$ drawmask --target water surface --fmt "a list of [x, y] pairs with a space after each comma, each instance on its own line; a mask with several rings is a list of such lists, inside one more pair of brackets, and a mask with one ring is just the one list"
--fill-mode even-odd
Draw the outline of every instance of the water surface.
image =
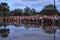
[[[8, 25], [2, 26], [4, 25], [0, 26], [0, 40], [54, 40], [54, 27], [60, 27], [58, 26], [60, 25], [55, 26], [51, 25], [45, 25], [33, 24], [24, 24], [20, 25]], [[58, 28], [57, 28], [55, 34], [55, 40], [60, 40], [60, 29]]]

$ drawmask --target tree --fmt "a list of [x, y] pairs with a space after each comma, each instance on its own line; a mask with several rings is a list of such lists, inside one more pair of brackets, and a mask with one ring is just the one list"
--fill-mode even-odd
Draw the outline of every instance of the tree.
[[29, 16], [33, 15], [37, 15], [37, 13], [35, 9], [31, 9], [28, 7], [27, 6], [24, 10], [24, 15]]
[[51, 15], [58, 14], [58, 10], [55, 8], [57, 7], [52, 4], [47, 4], [49, 5], [46, 5], [40, 13], [43, 15]]
[[[7, 3], [3, 2], [1, 2], [0, 6], [0, 10], [3, 14], [4, 17], [6, 16], [6, 12], [9, 11], [9, 7]], [[4, 26], [5, 30], [6, 28], [5, 22], [6, 20], [7, 19], [3, 18]]]
[[24, 15], [26, 16], [30, 16], [31, 15], [30, 10], [29, 6], [28, 8], [27, 6], [24, 10]]
[[0, 16], [3, 16], [4, 14], [5, 13], [0, 11]]
[[37, 13], [35, 9], [32, 9], [31, 11], [32, 15], [37, 15]]
[[9, 10], [10, 16], [15, 16], [14, 13], [15, 15], [14, 10], [11, 10], [10, 12]]
[[15, 9], [14, 11], [14, 15], [17, 16], [22, 16], [23, 12], [23, 10], [21, 9]]
[[5, 13], [7, 11], [9, 11], [9, 7], [7, 3], [3, 2], [1, 2], [0, 7], [0, 11], [3, 12], [4, 12], [4, 15], [3, 16], [7, 15]]

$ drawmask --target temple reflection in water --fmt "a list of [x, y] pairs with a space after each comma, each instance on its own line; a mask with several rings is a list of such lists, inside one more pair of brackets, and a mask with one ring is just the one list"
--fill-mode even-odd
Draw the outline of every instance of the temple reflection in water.
[[[38, 21], [34, 21], [34, 20], [26, 21], [26, 20], [23, 20], [23, 21], [19, 22], [18, 21], [12, 21], [12, 22], [6, 21], [5, 23], [2, 23], [2, 22], [0, 23], [0, 37], [2, 37], [2, 38], [6, 38], [11, 36], [12, 37], [13, 36], [13, 32], [14, 32], [14, 34], [16, 34], [16, 35], [19, 34], [20, 35], [20, 34], [22, 32], [21, 30], [27, 30], [28, 31], [28, 30], [31, 31], [31, 28], [33, 28], [32, 30], [34, 30], [34, 28], [37, 28], [37, 29], [42, 29], [42, 31], [41, 30], [37, 30], [42, 32], [36, 32], [36, 33], [42, 33], [42, 34], [45, 33], [45, 34], [54, 34], [54, 36], [53, 39], [57, 39], [55, 38], [55, 33], [58, 32], [56, 31], [58, 29], [60, 30], [60, 24], [58, 22], [53, 22], [51, 20], [47, 20], [48, 21], [42, 22], [39, 20]], [[16, 32], [18, 28], [18, 31], [21, 31], [21, 32]], [[15, 31], [14, 29], [16, 29]], [[43, 39], [42, 37], [41, 39]], [[19, 29], [22, 28], [22, 29]], [[41, 34], [38, 34], [41, 35]], [[48, 38], [46, 37], [46, 38]], [[12, 40], [12, 38], [11, 39]], [[14, 30], [14, 31], [13, 30]], [[25, 31], [26, 32], [26, 31]], [[34, 31], [33, 31], [34, 32]], [[42, 33], [43, 32], [43, 33]], [[23, 33], [22, 33], [23, 34]], [[30, 34], [29, 34], [30, 35]], [[59, 35], [60, 35], [60, 34]], [[14, 36], [15, 37], [15, 36]], [[2, 39], [3, 40], [3, 39]], [[48, 40], [48, 39], [47, 40]]]
[[[42, 28], [43, 29], [45, 33], [51, 34], [54, 33], [54, 28], [59, 29], [60, 29], [60, 25], [58, 24], [57, 26], [57, 23], [54, 23], [54, 24], [48, 21], [45, 23], [44, 21], [44, 23], [32, 22], [26, 22], [22, 21], [24, 22], [15, 22], [8, 24], [10, 23], [6, 23], [1, 25], [1, 22], [0, 25], [0, 36], [3, 37], [7, 37], [9, 35], [10, 31], [10, 29], [7, 29], [7, 26], [10, 25], [14, 25], [15, 27], [19, 27], [23, 26], [27, 29], [32, 28], [30, 27], [35, 28]], [[4, 25], [5, 25], [5, 26], [4, 27]]]

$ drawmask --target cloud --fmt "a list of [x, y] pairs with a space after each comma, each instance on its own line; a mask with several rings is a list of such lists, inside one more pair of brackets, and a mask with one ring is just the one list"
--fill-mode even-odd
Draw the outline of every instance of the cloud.
[[18, 0], [17, 1], [15, 0], [13, 2], [14, 6], [26, 6], [26, 2], [25, 2]]
[[30, 2], [29, 1], [31, 2], [34, 1], [38, 1], [36, 0], [21, 0], [24, 1]]
[[60, 0], [57, 1], [60, 2]]
[[52, 0], [48, 1], [49, 0], [16, 0], [18, 1], [15, 0], [13, 1], [14, 5], [19, 6], [38, 6], [49, 3], [52, 3]]
[[[34, 8], [38, 10], [43, 8], [45, 5], [50, 4], [54, 4], [54, 0], [0, 0], [0, 2], [4, 2], [4, 1], [8, 3], [11, 9], [12, 8], [18, 8], [18, 7], [22, 8], [27, 6], [31, 8]], [[60, 8], [60, 0], [56, 0], [56, 4], [57, 8]]]

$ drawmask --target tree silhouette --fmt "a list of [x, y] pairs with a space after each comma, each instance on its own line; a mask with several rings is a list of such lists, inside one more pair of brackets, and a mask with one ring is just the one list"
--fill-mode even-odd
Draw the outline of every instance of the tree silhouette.
[[51, 15], [58, 14], [59, 13], [57, 9], [55, 8], [57, 7], [52, 4], [49, 4], [45, 6], [40, 13], [43, 15]]
[[3, 16], [7, 15], [5, 13], [7, 11], [9, 11], [9, 7], [7, 3], [3, 2], [1, 2], [0, 7], [0, 11], [4, 12], [4, 14]]

